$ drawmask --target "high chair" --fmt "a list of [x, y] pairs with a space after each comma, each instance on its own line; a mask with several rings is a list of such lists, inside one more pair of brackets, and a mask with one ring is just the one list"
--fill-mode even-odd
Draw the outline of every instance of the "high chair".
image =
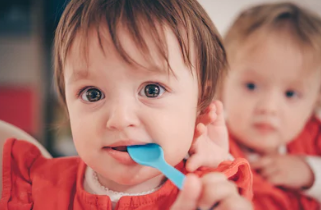
[[38, 147], [44, 157], [48, 158], [52, 158], [52, 157], [48, 151], [34, 138], [19, 128], [13, 125], [8, 123], [1, 120], [0, 121], [0, 196], [1, 198], [2, 188], [2, 160], [3, 148], [5, 141], [9, 138], [13, 137], [20, 140], [24, 140], [29, 142], [33, 144]]

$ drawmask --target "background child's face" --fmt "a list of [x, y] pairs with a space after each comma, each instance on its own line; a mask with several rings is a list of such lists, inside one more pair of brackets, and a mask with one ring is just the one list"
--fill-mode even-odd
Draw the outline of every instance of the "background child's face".
[[[122, 30], [121, 35], [122, 44], [129, 55], [139, 63], [147, 67], [146, 69], [126, 63], [117, 53], [111, 43], [108, 33], [103, 37], [102, 42], [106, 55], [104, 55], [99, 45], [96, 31], [90, 31], [88, 42], [88, 68], [80, 55], [79, 38], [77, 36], [68, 56], [65, 69], [66, 99], [74, 142], [77, 150], [81, 158], [100, 175], [104, 182], [116, 188], [117, 184], [130, 185], [135, 185], [154, 177], [159, 181], [160, 177], [155, 177], [161, 174], [155, 169], [138, 165], [132, 162], [127, 152], [123, 152], [124, 147], [115, 147], [135, 144], [156, 143], [162, 146], [166, 160], [172, 165], [178, 164], [188, 152], [192, 142], [197, 114], [198, 88], [197, 80], [185, 64], [181, 56], [180, 48], [174, 36], [170, 31], [166, 31], [166, 38], [169, 55], [169, 61], [175, 76], [164, 68], [164, 60], [153, 55], [155, 61], [159, 61], [156, 66], [146, 61], [129, 37], [126, 31]], [[153, 42], [147, 41], [151, 48], [153, 47]], [[155, 70], [156, 67], [162, 70]]]
[[310, 60], [308, 55], [304, 55], [289, 37], [283, 37], [283, 35], [273, 34], [267, 36], [250, 37], [246, 43], [239, 48], [237, 53], [230, 61], [231, 70], [224, 86], [223, 100], [227, 113], [227, 123], [232, 134], [243, 144], [260, 152], [271, 152], [276, 150], [280, 146], [292, 140], [298, 135], [311, 115], [314, 109], [319, 96], [320, 84], [320, 73]]

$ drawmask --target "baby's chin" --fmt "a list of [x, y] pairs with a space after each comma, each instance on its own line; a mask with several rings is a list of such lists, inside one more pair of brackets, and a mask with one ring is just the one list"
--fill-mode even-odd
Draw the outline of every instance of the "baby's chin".
[[129, 173], [125, 174], [113, 174], [113, 175], [108, 182], [106, 187], [111, 190], [119, 192], [135, 193], [139, 193], [151, 190], [156, 188], [159, 186], [166, 180], [163, 174], [162, 174], [157, 170], [149, 167], [139, 172], [138, 172], [134, 174]]
[[277, 149], [284, 144], [282, 142], [277, 136], [273, 135], [252, 135], [250, 136], [243, 136], [243, 138], [239, 138], [238, 141], [241, 145], [254, 151], [260, 153], [270, 153], [273, 151], [279, 150]]

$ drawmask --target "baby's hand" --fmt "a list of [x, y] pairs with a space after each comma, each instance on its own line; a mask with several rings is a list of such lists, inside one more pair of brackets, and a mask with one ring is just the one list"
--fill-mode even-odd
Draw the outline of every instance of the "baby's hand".
[[314, 176], [312, 170], [306, 162], [303, 157], [294, 155], [276, 155], [274, 156], [265, 156], [254, 162], [250, 163], [252, 168], [256, 170], [264, 178], [271, 183], [275, 185], [298, 190], [311, 187], [314, 181]]
[[187, 174], [182, 191], [179, 194], [175, 202], [171, 208], [171, 210], [188, 210], [203, 209], [210, 210], [208, 209], [223, 210], [245, 210], [252, 209], [251, 203], [243, 197], [239, 195], [236, 185], [232, 182], [227, 180], [226, 176], [221, 173], [209, 173], [200, 178], [193, 174]]
[[215, 167], [225, 160], [229, 159], [228, 148], [228, 135], [227, 128], [225, 122], [222, 103], [219, 101], [214, 101], [198, 118], [195, 130], [194, 137], [194, 142], [189, 152], [191, 156], [187, 161], [186, 165], [186, 169], [191, 172], [202, 166], [211, 167]]

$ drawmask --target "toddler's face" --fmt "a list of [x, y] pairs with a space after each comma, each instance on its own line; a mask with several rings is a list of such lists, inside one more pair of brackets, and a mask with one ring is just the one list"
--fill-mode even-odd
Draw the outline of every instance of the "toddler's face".
[[[161, 177], [159, 172], [155, 169], [138, 165], [132, 161], [126, 150], [126, 145], [156, 143], [162, 146], [166, 160], [172, 165], [178, 164], [187, 153], [192, 143], [197, 113], [198, 91], [198, 84], [195, 75], [184, 63], [179, 46], [174, 35], [169, 31], [165, 32], [169, 55], [169, 61], [174, 74], [168, 72], [162, 62], [152, 63], [145, 60], [140, 51], [129, 37], [126, 31], [122, 29], [120, 39], [127, 52], [133, 59], [147, 68], [128, 64], [118, 54], [111, 42], [109, 35], [106, 31], [102, 40], [105, 52], [105, 56], [100, 47], [96, 32], [94, 30], [89, 32], [88, 45], [88, 67], [80, 55], [80, 40], [77, 36], [67, 57], [65, 69], [66, 99], [74, 142], [81, 159], [98, 173], [101, 181], [110, 188], [119, 191], [125, 190], [124, 185], [130, 186], [139, 184], [149, 180], [148, 184], [160, 182]], [[152, 56], [155, 61], [163, 61], [155, 52]], [[147, 41], [149, 47], [153, 49], [152, 41]], [[144, 190], [143, 183], [140, 190]]]
[[230, 61], [231, 70], [225, 83], [223, 94], [223, 100], [227, 113], [227, 120], [228, 126], [232, 134], [243, 144], [259, 152], [267, 153], [276, 151], [278, 147], [294, 139], [302, 130], [305, 124], [313, 112], [320, 93], [320, 73], [309, 59], [309, 55], [305, 54], [289, 39], [276, 34], [269, 34], [268, 38], [263, 35], [249, 38], [252, 42], [248, 41], [240, 47]]

